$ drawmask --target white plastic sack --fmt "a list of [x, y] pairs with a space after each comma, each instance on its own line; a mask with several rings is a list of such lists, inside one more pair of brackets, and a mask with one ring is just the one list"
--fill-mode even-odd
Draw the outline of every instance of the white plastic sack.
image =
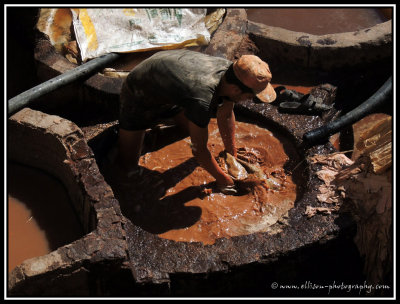
[[210, 40], [210, 34], [205, 25], [206, 9], [198, 8], [194, 9], [174, 8], [142, 8], [138, 9], [132, 8], [98, 8], [82, 9], [71, 9], [73, 16], [73, 23], [76, 39], [80, 49], [82, 60], [98, 57], [107, 53], [114, 52], [129, 52], [141, 50], [181, 48], [187, 46], [208, 44]]

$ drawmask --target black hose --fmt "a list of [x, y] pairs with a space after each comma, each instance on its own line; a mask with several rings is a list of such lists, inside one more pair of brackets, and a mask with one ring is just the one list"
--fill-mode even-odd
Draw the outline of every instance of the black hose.
[[327, 141], [331, 135], [335, 134], [342, 129], [354, 123], [362, 118], [372, 111], [372, 110], [381, 105], [386, 101], [389, 100], [392, 90], [392, 75], [373, 95], [360, 105], [351, 111], [347, 113], [338, 119], [323, 126], [315, 129], [308, 132], [303, 135], [303, 144], [310, 147], [316, 144], [322, 143], [322, 141]]
[[114, 53], [110, 53], [94, 59], [73, 69], [66, 72], [51, 79], [28, 90], [8, 100], [8, 114], [9, 116], [26, 106], [31, 102], [40, 97], [46, 94], [70, 83], [77, 80], [90, 75], [94, 73], [111, 62], [115, 60], [120, 57], [120, 54]]

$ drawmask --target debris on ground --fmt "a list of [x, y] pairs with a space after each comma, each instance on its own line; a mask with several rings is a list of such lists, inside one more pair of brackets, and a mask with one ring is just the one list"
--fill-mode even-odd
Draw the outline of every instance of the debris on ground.
[[332, 212], [337, 211], [337, 208], [321, 207], [317, 207], [307, 206], [305, 212], [305, 216], [306, 214], [308, 218], [310, 218], [317, 214], [330, 215]]
[[355, 145], [360, 152], [360, 156], [354, 161], [349, 159], [341, 152], [328, 155], [319, 155], [309, 158], [311, 162], [321, 164], [321, 169], [316, 174], [323, 182], [319, 189], [320, 193], [317, 197], [320, 203], [328, 203], [333, 207], [325, 206], [317, 207], [307, 206], [305, 213], [309, 219], [319, 213], [327, 215], [340, 210], [350, 212], [357, 224], [357, 231], [354, 241], [362, 257], [365, 257], [364, 272], [369, 284], [383, 284], [393, 270], [392, 191], [392, 121], [390, 117], [376, 124], [361, 134], [360, 139]]
[[316, 174], [320, 180], [324, 182], [319, 188], [319, 193], [317, 196], [318, 201], [321, 203], [335, 204], [339, 204], [343, 195], [342, 191], [334, 184], [332, 184], [340, 170], [353, 164], [354, 162], [342, 153], [335, 153], [328, 155], [316, 155], [310, 158], [311, 163], [317, 163], [322, 165], [321, 170], [317, 171]]

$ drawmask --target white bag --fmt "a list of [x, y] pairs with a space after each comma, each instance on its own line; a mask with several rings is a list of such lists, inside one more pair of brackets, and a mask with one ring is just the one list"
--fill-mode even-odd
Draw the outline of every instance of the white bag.
[[98, 57], [107, 53], [114, 52], [130, 52], [142, 50], [169, 49], [208, 44], [210, 40], [210, 34], [205, 25], [206, 8], [198, 8], [193, 9], [177, 8], [80, 8], [78, 9], [71, 9], [73, 17], [73, 23], [76, 39], [80, 49], [82, 60]]

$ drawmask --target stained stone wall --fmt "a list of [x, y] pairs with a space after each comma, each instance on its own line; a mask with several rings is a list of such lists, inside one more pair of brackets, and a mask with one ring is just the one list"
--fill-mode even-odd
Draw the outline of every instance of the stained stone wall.
[[[72, 122], [55, 115], [51, 115], [25, 108], [10, 117], [7, 127], [7, 148], [8, 158], [30, 166], [36, 167], [47, 172], [61, 181], [66, 187], [72, 204], [86, 233], [84, 237], [45, 255], [26, 260], [9, 274], [8, 289], [10, 295], [40, 295], [44, 296], [53, 295], [66, 295], [71, 296], [96, 294], [98, 291], [95, 282], [101, 280], [103, 276], [113, 277], [113, 271], [119, 272], [127, 255], [122, 215], [117, 201], [114, 197], [111, 189], [105, 182], [99, 171], [92, 151], [85, 141], [82, 131]], [[90, 271], [94, 269], [101, 269], [94, 278]]]

